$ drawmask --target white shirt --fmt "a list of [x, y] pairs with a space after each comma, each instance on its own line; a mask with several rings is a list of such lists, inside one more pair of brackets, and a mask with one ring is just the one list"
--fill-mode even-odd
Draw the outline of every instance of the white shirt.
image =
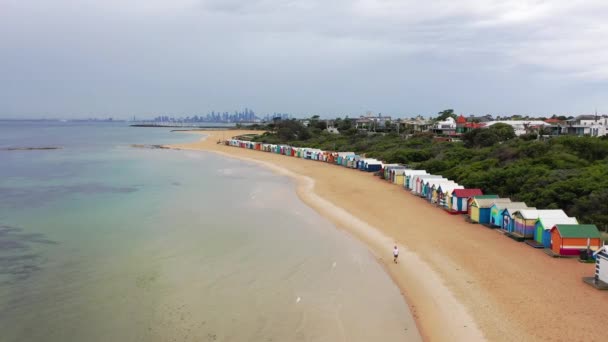
[[399, 252], [398, 248], [394, 248], [393, 252], [394, 256], [398, 256]]

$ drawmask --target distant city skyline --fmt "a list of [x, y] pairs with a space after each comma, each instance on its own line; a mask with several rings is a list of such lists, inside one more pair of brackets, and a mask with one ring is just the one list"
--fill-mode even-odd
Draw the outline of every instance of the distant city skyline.
[[604, 0], [571, 1], [501, 0], [419, 1], [409, 0], [309, 1], [253, 0], [86, 0], [80, 1], [8, 0], [0, 2], [0, 118], [14, 118], [153, 117], [159, 115], [185, 116], [249, 106], [261, 113], [281, 112], [301, 117], [317, 114], [323, 117], [357, 116], [369, 110], [397, 117], [428, 116], [450, 107], [463, 114], [523, 115], [538, 116], [608, 113], [608, 3]]

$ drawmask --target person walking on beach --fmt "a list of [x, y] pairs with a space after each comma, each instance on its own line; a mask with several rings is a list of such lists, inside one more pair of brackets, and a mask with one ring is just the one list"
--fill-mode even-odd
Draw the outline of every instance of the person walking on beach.
[[399, 251], [397, 246], [395, 245], [393, 250], [394, 262], [395, 263], [397, 263], [397, 260], [399, 255]]

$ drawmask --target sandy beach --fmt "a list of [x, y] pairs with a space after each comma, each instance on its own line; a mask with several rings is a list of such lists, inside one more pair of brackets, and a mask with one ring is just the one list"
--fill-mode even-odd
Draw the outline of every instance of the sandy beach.
[[[255, 132], [241, 131], [199, 131], [208, 137], [191, 143], [170, 146], [171, 148], [210, 151], [263, 164], [277, 172], [291, 176], [296, 180], [298, 194], [303, 201], [333, 222], [365, 243], [398, 285], [411, 309], [423, 338], [428, 341], [480, 340], [501, 341], [523, 340], [528, 341], [545, 340], [558, 341], [577, 340], [599, 341], [605, 333], [601, 323], [603, 317], [608, 317], [608, 293], [595, 290], [582, 282], [581, 277], [594, 274], [594, 264], [581, 264], [575, 260], [550, 258], [541, 251], [513, 241], [496, 231], [468, 223], [460, 216], [451, 216], [398, 186], [390, 184], [370, 174], [324, 163], [217, 144], [218, 139]], [[394, 265], [391, 254], [393, 243], [401, 248], [400, 263]]]

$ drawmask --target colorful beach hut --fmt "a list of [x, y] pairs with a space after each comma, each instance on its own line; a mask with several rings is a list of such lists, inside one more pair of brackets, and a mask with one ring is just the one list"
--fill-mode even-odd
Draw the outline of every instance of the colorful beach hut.
[[566, 224], [556, 224], [551, 230], [551, 249], [554, 254], [562, 256], [574, 256], [579, 255], [581, 249], [587, 249], [587, 245], [589, 242], [590, 249], [595, 251], [601, 247], [600, 235], [596, 226], [592, 224], [582, 224], [578, 225]]
[[[456, 189], [452, 192], [449, 207], [452, 212], [456, 213], [463, 214], [468, 212], [468, 205], [470, 199], [476, 196], [482, 196], [483, 192], [479, 189], [468, 189]], [[496, 198], [499, 196], [495, 196]]]
[[427, 188], [424, 195], [427, 200], [432, 203], [437, 203], [438, 197], [438, 193], [441, 187], [441, 185], [448, 186], [452, 185], [456, 185], [458, 184], [451, 180], [444, 181], [440, 180], [430, 180], [428, 183]]
[[514, 224], [514, 230], [511, 234], [518, 238], [529, 239], [533, 239], [536, 223], [540, 215], [546, 218], [564, 218], [568, 217], [563, 210], [559, 209], [537, 210], [539, 209], [520, 209], [513, 212]]
[[423, 190], [423, 188], [426, 182], [431, 179], [443, 179], [447, 180], [447, 179], [440, 175], [418, 175], [414, 177], [414, 179], [412, 193], [417, 195], [421, 195]]
[[560, 224], [578, 224], [577, 218], [571, 217], [559, 218], [545, 217], [544, 215], [540, 215], [535, 225], [534, 239], [538, 244], [542, 244], [546, 248], [551, 248], [551, 230], [555, 225]]
[[436, 192], [436, 198], [433, 203], [437, 203], [443, 208], [448, 208], [449, 199], [454, 190], [459, 189], [464, 189], [464, 186], [460, 185], [456, 183], [447, 183], [445, 184], [440, 184]]
[[405, 169], [401, 170], [395, 170], [393, 177], [393, 184], [397, 184], [403, 186], [403, 185], [405, 181]]
[[403, 169], [407, 168], [403, 165], [399, 164], [385, 164], [383, 167], [383, 179], [388, 180], [392, 179], [391, 178], [391, 171], [397, 169]]
[[490, 221], [490, 211], [492, 206], [496, 203], [509, 203], [512, 201], [508, 198], [483, 198], [475, 197], [471, 203], [470, 208], [470, 220], [477, 223], [484, 224], [488, 224]]
[[529, 207], [523, 202], [516, 202], [504, 203], [498, 202], [493, 205], [490, 210], [490, 219], [489, 224], [494, 227], [502, 227], [503, 220], [504, 210], [508, 208], [513, 209], [524, 209]]
[[389, 181], [394, 184], [395, 184], [398, 177], [400, 177], [397, 175], [401, 175], [400, 179], [401, 178], [402, 180], [403, 174], [403, 170], [408, 169], [404, 166], [403, 168], [394, 168], [390, 170]]
[[404, 183], [403, 185], [406, 189], [411, 191], [413, 189], [409, 186], [412, 181], [414, 176], [419, 175], [424, 175], [428, 174], [427, 171], [423, 170], [407, 170], [407, 169], [403, 171], [404, 175]]

